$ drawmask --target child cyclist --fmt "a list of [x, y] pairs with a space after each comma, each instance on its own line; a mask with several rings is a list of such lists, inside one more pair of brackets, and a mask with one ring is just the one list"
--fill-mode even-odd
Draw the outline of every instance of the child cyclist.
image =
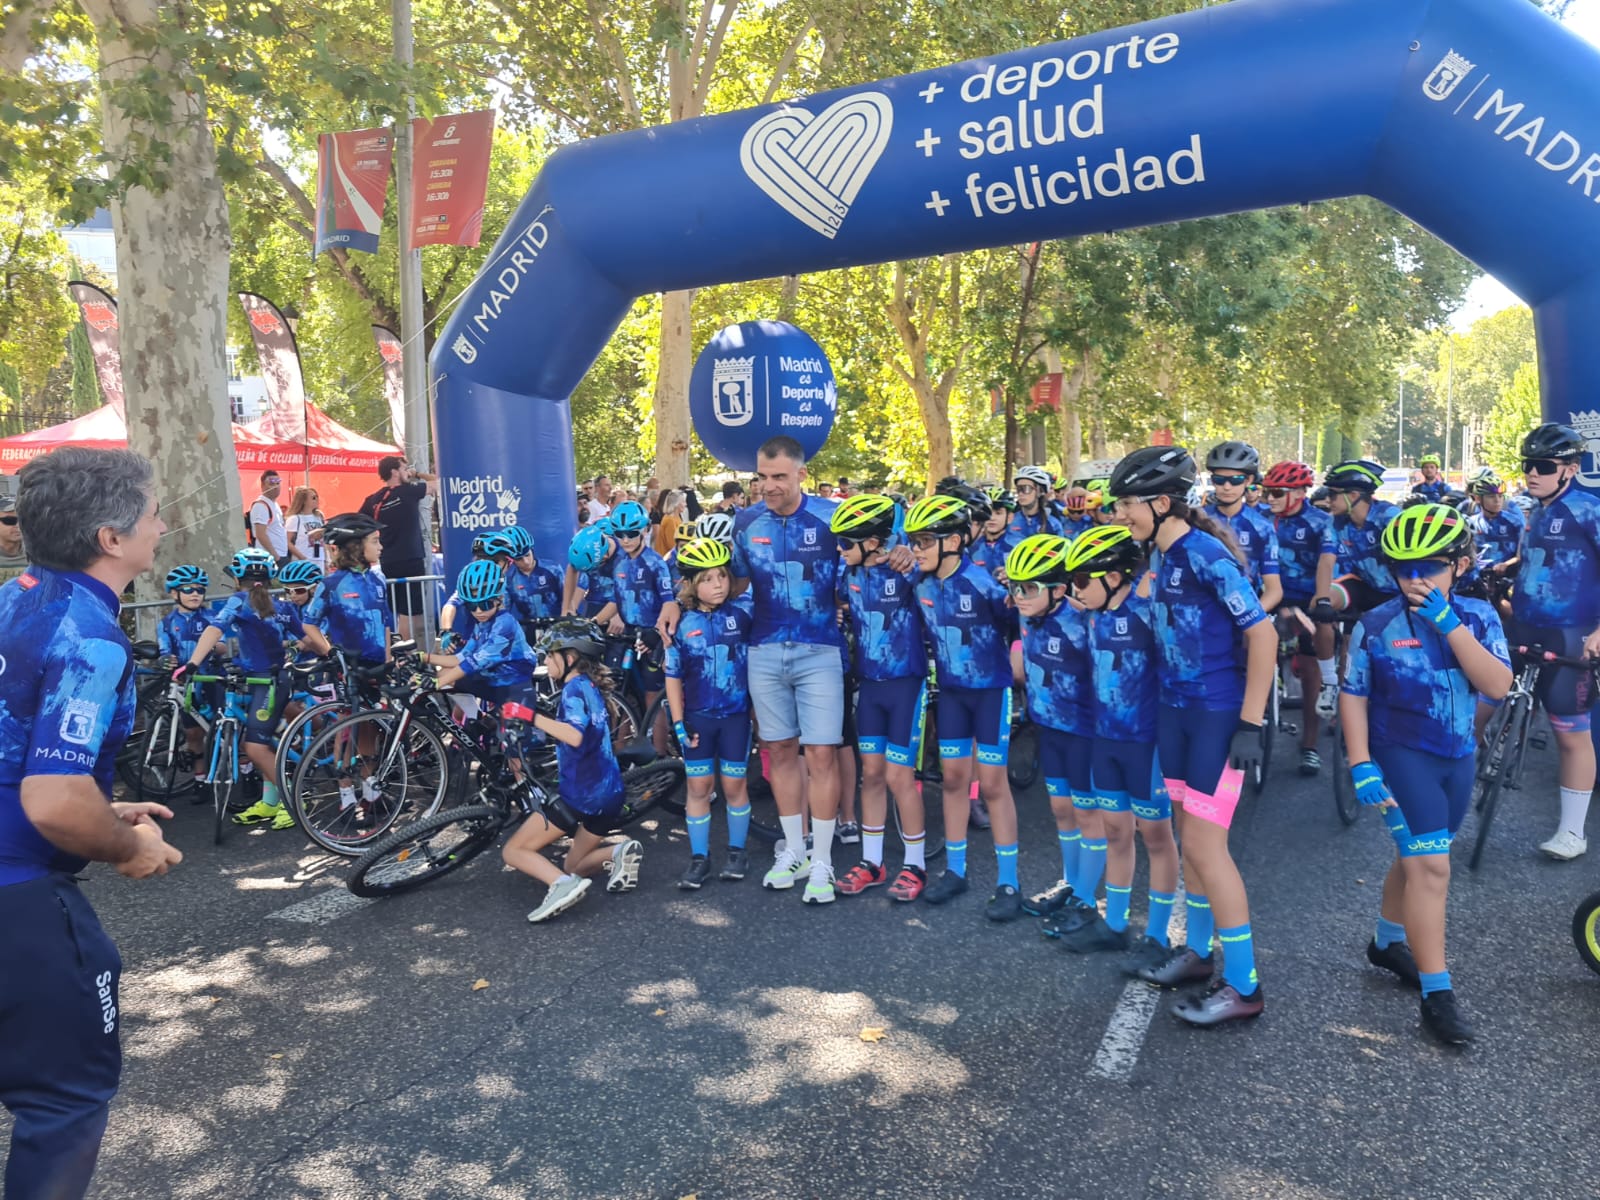
[[1018, 543], [1027, 536], [1045, 532], [1058, 534], [1062, 532], [1059, 520], [1050, 511], [1050, 493], [1053, 483], [1051, 473], [1043, 467], [1030, 465], [1019, 468], [1015, 474], [1014, 489], [1019, 508], [1012, 514], [1007, 527], [1012, 538]]
[[1006, 489], [990, 488], [986, 493], [990, 506], [990, 514], [983, 527], [980, 536], [974, 539], [970, 551], [973, 561], [992, 574], [1002, 577], [1007, 556], [1020, 539], [1014, 538], [1008, 530], [1008, 525], [1018, 506], [1015, 494]]
[[527, 641], [521, 625], [507, 604], [506, 568], [498, 561], [491, 559], [468, 563], [460, 572], [455, 593], [475, 624], [458, 654], [426, 654], [426, 661], [442, 669], [437, 681], [440, 686], [499, 704], [511, 699], [527, 702], [538, 661]]
[[238, 591], [213, 615], [207, 616], [207, 628], [173, 677], [175, 681], [198, 669], [225, 636], [236, 637], [238, 648], [233, 663], [248, 676], [269, 678], [273, 682], [251, 684], [244, 739], [245, 753], [263, 781], [263, 798], [233, 818], [241, 826], [269, 822], [275, 830], [294, 827], [294, 819], [284, 806], [275, 781], [275, 755], [277, 727], [290, 693], [283, 671], [287, 647], [295, 641], [319, 654], [327, 654], [331, 647], [316, 626], [303, 624], [300, 610], [286, 601], [274, 600], [269, 591], [277, 570], [274, 557], [263, 549], [245, 548], [235, 553], [226, 570], [239, 583]]
[[[616, 506], [610, 517], [619, 552], [612, 557], [611, 566], [618, 615], [623, 625], [636, 632], [645, 650], [655, 653], [663, 642], [655, 627], [664, 613], [670, 613], [675, 624], [680, 614], [669, 570], [664, 561], [646, 542], [650, 528], [649, 517], [643, 506], [632, 500]], [[663, 690], [664, 678], [660, 666], [646, 666], [641, 658], [635, 667], [646, 711], [652, 706]], [[665, 729], [663, 724], [656, 729], [657, 750], [665, 749]], [[622, 632], [613, 626], [612, 634]]]
[[1170, 801], [1158, 782], [1156, 757], [1158, 678], [1156, 633], [1150, 598], [1136, 587], [1147, 567], [1146, 551], [1123, 525], [1098, 526], [1073, 541], [1065, 559], [1075, 599], [1089, 611], [1094, 695], [1093, 783], [1110, 848], [1106, 866], [1106, 911], [1103, 920], [1096, 915], [1066, 936], [1069, 950], [1115, 949], [1126, 934], [1134, 868], [1133, 835], [1135, 826], [1149, 857], [1148, 911], [1144, 934], [1132, 943], [1123, 968], [1131, 973], [1164, 960], [1169, 946], [1169, 926], [1178, 880], [1179, 858], [1172, 830]]
[[498, 532], [501, 540], [496, 543], [497, 548], [503, 545], [506, 556], [506, 606], [517, 620], [525, 623], [551, 621], [560, 614], [563, 581], [561, 575], [536, 559], [534, 538], [525, 528], [515, 525]]
[[887, 892], [891, 899], [907, 903], [920, 897], [926, 885], [925, 812], [915, 773], [919, 761], [926, 706], [927, 645], [911, 577], [889, 568], [887, 558], [897, 516], [895, 502], [888, 496], [864, 493], [844, 499], [829, 520], [846, 568], [839, 576], [838, 598], [853, 635], [858, 690], [855, 715], [856, 741], [861, 763], [862, 860], [837, 880], [837, 891], [854, 896], [889, 881], [883, 854], [888, 795], [893, 793], [903, 845], [903, 865]]
[[[609, 866], [608, 892], [622, 892], [636, 888], [642, 852], [638, 842], [630, 837], [609, 851], [602, 841], [615, 827], [624, 802], [624, 784], [612, 750], [607, 711], [601, 688], [609, 685], [609, 675], [600, 662], [606, 648], [605, 636], [594, 622], [581, 618], [562, 618], [552, 625], [538, 647], [550, 680], [560, 688], [554, 717], [539, 711], [534, 718], [534, 728], [558, 742], [559, 794], [548, 799], [543, 808], [529, 817], [502, 849], [505, 863], [549, 886], [545, 898], [528, 916], [529, 922], [544, 922], [580, 902], [590, 886], [590, 875]], [[540, 852], [568, 834], [573, 839], [560, 870]]]
[[[208, 573], [198, 566], [184, 564], [173, 569], [165, 576], [164, 585], [175, 606], [160, 621], [157, 632], [159, 654], [181, 663], [187, 662], [208, 624], [207, 614], [203, 611], [209, 579]], [[204, 760], [204, 733], [198, 721], [185, 715], [184, 724], [186, 745], [193, 762], [193, 776], [196, 784], [202, 783], [207, 773], [207, 764]], [[221, 684], [207, 684], [201, 691], [200, 700], [214, 714], [222, 702]], [[219, 660], [213, 658], [205, 664], [205, 673], [214, 673]]]
[[591, 525], [579, 530], [569, 547], [568, 560], [577, 575], [567, 615], [579, 615], [596, 621], [603, 629], [618, 635], [624, 626], [617, 609], [614, 580], [609, 565], [615, 554], [616, 544], [608, 534], [609, 522], [608, 517], [604, 523]]
[[683, 580], [678, 592], [683, 615], [665, 657], [665, 690], [677, 737], [684, 758], [688, 789], [686, 815], [692, 860], [677, 885], [684, 890], [699, 890], [710, 877], [709, 847], [712, 791], [719, 777], [727, 809], [728, 853], [719, 877], [725, 881], [742, 881], [750, 871], [746, 842], [752, 813], [745, 786], [751, 739], [747, 654], [751, 619], [746, 611], [729, 603], [731, 554], [728, 545], [701, 537], [682, 546], [677, 557]]
[[1283, 591], [1280, 575], [1280, 549], [1271, 518], [1258, 509], [1259, 493], [1253, 498], [1248, 493], [1260, 478], [1260, 456], [1254, 447], [1242, 441], [1225, 441], [1212, 448], [1206, 459], [1206, 469], [1210, 474], [1214, 498], [1204, 511], [1220, 524], [1228, 526], [1244, 555], [1250, 580], [1267, 612], [1275, 611], [1282, 599]]
[[1018, 885], [1017, 816], [1006, 772], [1013, 684], [1009, 650], [1015, 624], [1004, 586], [970, 560], [965, 551], [970, 528], [969, 506], [955, 496], [934, 495], [916, 502], [906, 515], [904, 528], [921, 574], [914, 588], [933, 649], [939, 684], [936, 715], [943, 775], [943, 803], [947, 859], [946, 870], [925, 889], [923, 901], [942, 904], [966, 891], [966, 836], [969, 820], [973, 746], [977, 746], [976, 774], [990, 809], [998, 867], [998, 882], [985, 914], [993, 921], [1012, 921], [1022, 914]]
[[1385, 527], [1380, 546], [1402, 594], [1364, 614], [1354, 633], [1341, 703], [1341, 716], [1357, 794], [1363, 804], [1382, 805], [1398, 851], [1384, 884], [1377, 930], [1367, 949], [1368, 960], [1421, 991], [1421, 1025], [1445, 1044], [1465, 1044], [1475, 1035], [1457, 1008], [1444, 953], [1450, 843], [1468, 808], [1474, 781], [1473, 693], [1494, 701], [1505, 697], [1513, 678], [1500, 619], [1487, 603], [1453, 594], [1453, 586], [1473, 565], [1473, 542], [1466, 518], [1445, 505], [1428, 503], [1406, 509]]
[[[1316, 591], [1310, 616], [1319, 623], [1331, 623], [1339, 612], [1358, 615], [1394, 597], [1398, 591], [1378, 548], [1383, 528], [1401, 511], [1399, 507], [1377, 497], [1375, 492], [1382, 485], [1384, 469], [1379, 461], [1362, 459], [1344, 461], [1326, 470], [1323, 482], [1329, 493], [1333, 535], [1338, 551], [1336, 562], [1323, 559], [1318, 571]], [[1317, 715], [1330, 721], [1336, 716], [1338, 688], [1324, 680], [1316, 704]]]
[[1091, 755], [1094, 726], [1088, 615], [1068, 601], [1067, 538], [1052, 534], [1035, 534], [1023, 540], [1007, 557], [1006, 570], [1011, 598], [1022, 619], [1021, 641], [1012, 651], [1014, 677], [1025, 685], [1027, 712], [1038, 728], [1039, 759], [1057, 828], [1063, 866], [1060, 881], [1023, 904], [1024, 912], [1046, 918], [1044, 933], [1059, 938], [1097, 913], [1093, 907], [1108, 855], [1091, 777]]
[[1185, 501], [1198, 474], [1193, 458], [1184, 448], [1152, 446], [1134, 452], [1119, 462], [1110, 480], [1119, 516], [1137, 540], [1158, 550], [1152, 597], [1160, 666], [1157, 735], [1159, 759], [1181, 835], [1188, 910], [1188, 946], [1174, 950], [1159, 964], [1137, 970], [1139, 978], [1166, 987], [1211, 980], [1213, 931], [1224, 941], [1222, 978], [1178, 1003], [1173, 1013], [1192, 1025], [1210, 1025], [1257, 1016], [1265, 1006], [1257, 977], [1246, 889], [1228, 850], [1228, 834], [1246, 768], [1259, 760], [1263, 716], [1275, 666], [1277, 638], [1220, 526]]

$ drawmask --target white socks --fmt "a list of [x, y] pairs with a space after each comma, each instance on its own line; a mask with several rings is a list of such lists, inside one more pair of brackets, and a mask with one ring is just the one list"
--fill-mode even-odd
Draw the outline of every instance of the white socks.
[[1317, 659], [1322, 683], [1326, 685], [1333, 685], [1338, 683], [1336, 663], [1333, 658]]
[[805, 858], [804, 829], [803, 818], [801, 814], [790, 816], [779, 816], [785, 842], [785, 849], [798, 860]]
[[879, 866], [883, 865], [884, 835], [884, 827], [870, 827], [863, 825], [862, 830], [862, 848], [864, 860], [874, 865]]
[[832, 871], [832, 845], [837, 821], [834, 819], [824, 820], [813, 818], [812, 823], [813, 846], [812, 851], [813, 870], [820, 865]]
[[1571, 833], [1580, 838], [1584, 836], [1585, 823], [1591, 795], [1590, 790], [1564, 787], [1560, 787], [1560, 804], [1561, 810], [1560, 829]]

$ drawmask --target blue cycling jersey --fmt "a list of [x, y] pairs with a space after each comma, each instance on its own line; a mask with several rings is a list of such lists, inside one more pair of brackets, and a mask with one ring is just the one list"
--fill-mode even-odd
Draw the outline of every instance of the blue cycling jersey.
[[836, 581], [843, 565], [829, 524], [835, 504], [820, 497], [805, 495], [796, 512], [784, 518], [758, 503], [738, 514], [732, 551], [732, 572], [735, 577], [749, 579], [754, 601], [753, 645], [789, 642], [840, 647], [844, 642], [835, 618]]
[[[1369, 740], [1374, 747], [1403, 746], [1447, 758], [1462, 758], [1474, 753], [1475, 693], [1447, 642], [1428, 621], [1416, 618], [1400, 596], [1371, 609], [1360, 620], [1352, 636], [1348, 666], [1342, 690], [1347, 695], [1368, 698]], [[1484, 602], [1452, 594], [1450, 601], [1467, 629], [1494, 656], [1509, 667], [1509, 652], [1500, 621], [1492, 607]]]
[[1160, 649], [1160, 700], [1165, 705], [1221, 711], [1239, 706], [1245, 693], [1241, 633], [1266, 617], [1240, 563], [1222, 542], [1201, 530], [1189, 530], [1160, 555], [1155, 568], [1154, 601], [1155, 623]]
[[1003, 569], [1010, 550], [1017, 544], [1017, 540], [1010, 534], [1009, 530], [1004, 530], [998, 538], [991, 539], [987, 534], [981, 536], [969, 547], [969, 554], [974, 563], [994, 575]]
[[665, 674], [682, 682], [684, 712], [697, 712], [719, 717], [749, 712], [748, 641], [752, 620], [746, 611], [730, 603], [711, 611], [691, 610], [684, 613], [665, 655]]
[[1009, 648], [1015, 637], [1015, 611], [1006, 606], [1006, 588], [964, 555], [956, 571], [944, 580], [921, 574], [914, 587], [933, 650], [940, 685], [971, 689], [1010, 687], [1013, 682]]
[[525, 574], [513, 565], [508, 566], [506, 573], [508, 607], [518, 621], [550, 620], [560, 615], [564, 581], [562, 576], [543, 564], [536, 561], [532, 571]]
[[1342, 574], [1352, 574], [1381, 594], [1392, 595], [1399, 591], [1394, 578], [1379, 549], [1379, 541], [1384, 527], [1401, 512], [1399, 506], [1373, 497], [1364, 524], [1358, 526], [1347, 516], [1335, 517], [1332, 523], [1339, 554], [1337, 571]]
[[1119, 607], [1095, 613], [1091, 635], [1095, 704], [1094, 737], [1149, 744], [1156, 740], [1159, 671], [1157, 642], [1152, 601], [1131, 591]]
[[1250, 505], [1242, 503], [1237, 513], [1230, 517], [1214, 505], [1205, 506], [1204, 511], [1220, 523], [1229, 528], [1245, 554], [1251, 585], [1260, 593], [1265, 575], [1280, 575], [1280, 548], [1272, 520]]
[[208, 616], [212, 610], [207, 607], [192, 611], [186, 611], [176, 607], [164, 615], [158, 625], [157, 636], [158, 649], [161, 654], [176, 657], [180, 662], [188, 660], [208, 624]]
[[1517, 555], [1527, 525], [1522, 510], [1517, 505], [1505, 505], [1499, 514], [1491, 516], [1481, 511], [1473, 513], [1467, 520], [1473, 535], [1477, 551], [1476, 564], [1479, 569], [1507, 561]]
[[320, 589], [306, 608], [304, 621], [322, 629], [330, 643], [348, 655], [365, 662], [379, 662], [385, 660], [387, 649], [387, 631], [394, 629], [394, 619], [383, 581], [371, 570], [359, 572], [339, 570], [326, 577]]
[[261, 617], [250, 606], [248, 593], [241, 590], [228, 599], [217, 613], [206, 618], [209, 625], [236, 639], [238, 648], [233, 661], [241, 670], [253, 675], [272, 674], [283, 667], [287, 648], [304, 636], [301, 610], [284, 600], [273, 600], [273, 614], [269, 617]]
[[1571, 485], [1560, 496], [1532, 511], [1522, 546], [1522, 558], [1512, 599], [1513, 616], [1530, 625], [1549, 628], [1578, 628], [1587, 633], [1600, 624], [1600, 497]]
[[[21, 805], [20, 789], [26, 776], [90, 775], [109, 802], [111, 798], [115, 759], [133, 726], [135, 703], [131, 646], [118, 625], [119, 600], [107, 586], [84, 574], [58, 572], [36, 565], [0, 588], [0, 737], [0, 888], [53, 873], [77, 873], [88, 861], [56, 848], [33, 826]], [[23, 970], [22, 964], [9, 963], [6, 970]]]
[[598, 814], [615, 810], [622, 800], [623, 788], [620, 771], [612, 749], [607, 709], [599, 688], [587, 675], [574, 675], [563, 685], [556, 719], [577, 728], [583, 740], [575, 748], [556, 738], [560, 796], [572, 808], [585, 814]]
[[855, 642], [855, 675], [864, 680], [879, 681], [926, 676], [928, 656], [922, 618], [918, 615], [915, 591], [915, 575], [902, 575], [883, 564], [872, 566], [845, 567], [840, 575], [838, 600], [847, 607]]
[[1007, 526], [1006, 532], [1012, 539], [1014, 544], [1020, 543], [1025, 538], [1041, 532], [1060, 535], [1062, 531], [1062, 522], [1042, 507], [1037, 516], [1030, 516], [1019, 510], [1013, 514]]
[[1090, 514], [1085, 513], [1079, 516], [1065, 515], [1060, 518], [1061, 532], [1063, 536], [1071, 539], [1094, 527], [1094, 519]]
[[607, 605], [617, 603], [616, 585], [608, 559], [591, 572], [580, 572], [577, 577], [577, 589], [584, 594], [580, 614], [593, 619]]
[[1021, 637], [1028, 716], [1038, 725], [1088, 737], [1094, 734], [1094, 689], [1090, 643], [1090, 615], [1064, 601], [1054, 611], [1036, 619], [1022, 619]]
[[487, 620], [479, 621], [468, 615], [473, 627], [458, 658], [458, 666], [466, 675], [478, 677], [488, 684], [498, 687], [530, 684], [539, 661], [526, 639], [518, 619], [503, 607]]
[[670, 571], [661, 557], [652, 548], [644, 547], [634, 556], [618, 551], [610, 563], [615, 593], [622, 618], [629, 625], [650, 628], [655, 626], [664, 606], [675, 599]]
[[1449, 490], [1449, 485], [1443, 478], [1431, 482], [1425, 481], [1417, 484], [1413, 490], [1416, 494], [1424, 496], [1431, 502], [1442, 502]]
[[1338, 547], [1333, 534], [1332, 519], [1328, 514], [1304, 502], [1298, 513], [1277, 519], [1274, 533], [1279, 550], [1279, 573], [1286, 601], [1303, 604], [1315, 597], [1318, 562], [1324, 554], [1338, 555]]

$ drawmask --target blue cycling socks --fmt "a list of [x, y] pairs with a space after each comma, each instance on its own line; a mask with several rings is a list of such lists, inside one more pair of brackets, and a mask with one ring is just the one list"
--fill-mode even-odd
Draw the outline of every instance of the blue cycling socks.
[[1404, 925], [1386, 919], [1380, 916], [1377, 922], [1374, 940], [1378, 949], [1385, 949], [1396, 943], [1404, 943], [1406, 935]]
[[1214, 926], [1212, 912], [1208, 900], [1204, 895], [1187, 894], [1186, 899], [1187, 921], [1186, 945], [1202, 957], [1207, 958], [1211, 957]]
[[1436, 973], [1420, 972], [1421, 993], [1424, 998], [1435, 992], [1452, 990], [1450, 972], [1446, 970]]
[[711, 817], [709, 812], [701, 816], [690, 815], [686, 819], [692, 856], [709, 856], [709, 832]]
[[1018, 847], [1016, 843], [1006, 845], [995, 845], [997, 861], [997, 885], [1018, 888]]
[[742, 808], [727, 807], [728, 841], [730, 849], [740, 849], [745, 846], [751, 821], [751, 806], [747, 801]]
[[1085, 904], [1093, 904], [1103, 875], [1107, 854], [1107, 841], [1103, 838], [1092, 840], [1084, 838], [1080, 852], [1078, 877], [1072, 881], [1074, 895]]
[[1108, 926], [1114, 931], [1121, 932], [1128, 927], [1131, 895], [1131, 887], [1120, 887], [1107, 883], [1106, 888], [1106, 904], [1105, 919]]
[[1058, 839], [1063, 865], [1061, 878], [1070, 884], [1076, 879], [1081, 848], [1082, 835], [1078, 829], [1067, 831], [1058, 831]]
[[268, 781], [263, 781], [263, 803], [273, 807], [280, 807], [283, 800], [275, 783]]
[[946, 842], [946, 870], [950, 873], [964, 878], [966, 874], [966, 860], [967, 842], [963, 840], [959, 842]]
[[1258, 984], [1251, 926], [1247, 923], [1239, 926], [1220, 929], [1216, 932], [1222, 943], [1224, 960], [1222, 973], [1224, 982], [1230, 985], [1242, 996], [1248, 995], [1256, 990]]
[[1169, 929], [1172, 911], [1175, 901], [1175, 894], [1150, 891], [1148, 898], [1149, 909], [1147, 918], [1146, 935], [1152, 938], [1164, 947], [1170, 945]]

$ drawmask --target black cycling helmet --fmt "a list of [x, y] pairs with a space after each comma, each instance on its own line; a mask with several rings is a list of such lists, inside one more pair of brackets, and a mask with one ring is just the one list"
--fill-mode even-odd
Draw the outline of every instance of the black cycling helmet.
[[1560, 459], [1580, 456], [1586, 448], [1586, 439], [1572, 427], [1557, 423], [1543, 423], [1532, 429], [1522, 440], [1520, 453], [1523, 459], [1536, 459], [1549, 458]]
[[355, 512], [335, 515], [327, 520], [322, 529], [324, 543], [337, 546], [361, 541], [381, 528], [377, 522], [363, 513]]
[[1110, 494], [1116, 498], [1151, 498], [1163, 495], [1184, 500], [1196, 482], [1198, 472], [1195, 461], [1187, 449], [1176, 446], [1150, 446], [1132, 452], [1119, 461], [1110, 478]]
[[1255, 448], [1242, 441], [1230, 440], [1213, 447], [1206, 457], [1205, 465], [1206, 471], [1235, 471], [1253, 475], [1260, 475], [1260, 456]]
[[937, 489], [938, 493], [955, 497], [967, 505], [971, 521], [986, 522], [993, 511], [987, 493], [979, 487], [957, 480], [954, 484], [942, 485]]
[[1324, 484], [1332, 491], [1349, 491], [1362, 492], [1370, 496], [1383, 484], [1384, 466], [1375, 460], [1359, 459], [1344, 461], [1328, 469], [1324, 477]]
[[536, 650], [542, 655], [571, 650], [584, 657], [598, 660], [606, 651], [606, 640], [598, 624], [590, 619], [574, 616], [559, 618], [547, 629]]

